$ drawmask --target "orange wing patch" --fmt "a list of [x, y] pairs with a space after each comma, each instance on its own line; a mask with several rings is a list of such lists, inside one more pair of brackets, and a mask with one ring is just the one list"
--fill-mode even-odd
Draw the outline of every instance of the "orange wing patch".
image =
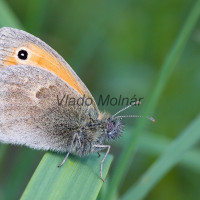
[[18, 63], [15, 57], [14, 58], [15, 53], [11, 54], [13, 55], [4, 58], [3, 63], [4, 66], [17, 65]]
[[5, 58], [4, 57], [5, 61], [2, 63], [6, 66], [21, 64], [24, 64], [42, 67], [43, 68], [47, 70], [52, 72], [58, 76], [63, 80], [65, 81], [78, 92], [83, 96], [84, 94], [84, 90], [81, 86], [76, 79], [67, 68], [67, 67], [62, 64], [57, 58], [52, 55], [36, 45], [29, 43], [28, 47], [26, 48], [29, 50], [30, 54], [28, 59], [23, 61], [19, 60], [16, 55], [16, 50], [18, 49], [14, 49], [14, 54]]

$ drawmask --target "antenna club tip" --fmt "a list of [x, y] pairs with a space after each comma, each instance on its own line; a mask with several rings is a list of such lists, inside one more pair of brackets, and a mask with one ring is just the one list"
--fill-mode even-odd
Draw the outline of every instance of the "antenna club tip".
[[154, 124], [156, 121], [152, 116], [150, 119]]
[[136, 101], [135, 104], [138, 105], [142, 103], [140, 101]]

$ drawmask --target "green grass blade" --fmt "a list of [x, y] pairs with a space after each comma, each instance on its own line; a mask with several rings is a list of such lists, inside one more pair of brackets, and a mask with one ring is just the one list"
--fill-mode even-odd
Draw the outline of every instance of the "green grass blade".
[[8, 5], [6, 1], [2, 0], [0, 0], [0, 26], [7, 26], [16, 28], [20, 28], [22, 27], [16, 16], [14, 14]]
[[[170, 139], [163, 136], [159, 136], [154, 134], [147, 133], [146, 135], [141, 138], [138, 148], [139, 151], [149, 156], [160, 156], [168, 147], [168, 146], [171, 142], [171, 140]], [[193, 149], [188, 152], [180, 162], [180, 164], [186, 167], [191, 170], [196, 170], [194, 171], [200, 172], [200, 160], [199, 158], [200, 152], [198, 148], [197, 149]]]
[[[22, 196], [21, 200], [32, 199], [58, 199], [68, 199], [72, 200], [85, 199], [89, 200], [96, 199], [101, 187], [102, 187], [103, 183], [100, 177], [100, 163], [103, 157], [102, 153], [100, 158], [95, 154], [86, 157], [80, 158], [74, 156], [70, 156], [66, 163], [60, 168], [56, 166], [63, 160], [64, 156], [59, 154], [51, 153], [46, 153], [41, 161], [29, 183]], [[103, 174], [105, 178], [106, 176], [113, 157], [109, 154], [105, 161], [103, 168]]]
[[[170, 139], [163, 136], [159, 136], [154, 134], [146, 133], [141, 139], [137, 150], [149, 156], [160, 156], [168, 147], [168, 146], [171, 142], [171, 140]], [[180, 162], [180, 164], [186, 167], [191, 170], [196, 170], [194, 171], [200, 172], [200, 161], [199, 157], [200, 153], [199, 149], [193, 149], [189, 151]]]
[[128, 200], [133, 198], [134, 196], [134, 200], [139, 200], [144, 198], [148, 193], [162, 178], [166, 173], [170, 171], [171, 168], [175, 166], [192, 147], [199, 141], [200, 137], [200, 131], [199, 133], [200, 125], [200, 116], [198, 116], [196, 120], [191, 124], [189, 126], [180, 136], [171, 143], [167, 149], [162, 155], [152, 166], [141, 178], [136, 185], [131, 188], [122, 198], [122, 200]]
[[[150, 157], [160, 156], [168, 147], [172, 140], [163, 135], [146, 132], [141, 138], [138, 145], [138, 151], [145, 155], [149, 156]], [[188, 168], [190, 170], [197, 171], [195, 172], [200, 172], [200, 158], [199, 160], [200, 150], [197, 148], [196, 148], [189, 151], [180, 162], [180, 166], [181, 165]], [[118, 142], [118, 145], [122, 147], [123, 145], [127, 143], [129, 138], [127, 137], [125, 137], [129, 134], [131, 134], [131, 130], [128, 130], [126, 135]]]
[[[145, 116], [153, 112], [157, 103], [172, 72], [175, 67], [187, 41], [196, 23], [199, 18], [200, 12], [200, 0], [198, 0], [191, 11], [174, 45], [172, 49], [166, 59], [162, 67], [154, 88], [152, 92], [150, 92], [151, 96], [146, 106], [144, 104], [144, 108], [142, 112]], [[110, 200], [114, 199], [116, 196], [118, 187], [123, 180], [123, 178], [128, 170], [129, 164], [132, 159], [133, 155], [133, 151], [136, 149], [139, 138], [146, 124], [145, 120], [141, 120], [136, 124], [135, 133], [130, 135], [129, 142], [122, 152], [118, 160], [111, 180], [109, 192], [107, 195], [107, 199]]]

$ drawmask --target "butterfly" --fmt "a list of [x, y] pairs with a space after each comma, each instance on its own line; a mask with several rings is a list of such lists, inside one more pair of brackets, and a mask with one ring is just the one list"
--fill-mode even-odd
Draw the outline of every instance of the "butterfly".
[[[111, 146], [105, 143], [115, 139], [122, 135], [123, 129], [122, 116], [117, 116], [119, 113], [141, 102], [136, 102], [130, 105], [113, 115], [104, 112], [100, 112], [92, 95], [85, 85], [65, 60], [52, 48], [38, 38], [24, 31], [7, 27], [0, 28], [0, 141], [4, 143], [8, 143], [27, 146], [36, 149], [47, 150], [58, 152], [67, 153], [66, 157], [59, 166], [62, 166], [67, 159], [70, 153], [79, 156], [84, 156], [94, 152], [98, 152], [104, 149], [107, 149], [106, 153], [101, 162], [100, 173], [101, 179], [104, 181], [102, 173], [103, 163], [109, 152]], [[89, 104], [66, 103], [66, 96], [70, 96], [71, 101], [75, 102], [84, 97], [91, 100]], [[153, 117], [148, 119], [154, 121]]]

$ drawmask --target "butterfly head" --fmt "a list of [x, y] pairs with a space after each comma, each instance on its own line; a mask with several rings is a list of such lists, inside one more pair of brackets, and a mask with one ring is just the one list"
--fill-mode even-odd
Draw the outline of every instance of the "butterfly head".
[[123, 130], [122, 118], [117, 118], [117, 119], [110, 117], [112, 118], [108, 118], [107, 125], [107, 129], [105, 135], [106, 133], [106, 139], [107, 141], [110, 140], [114, 139], [119, 138], [120, 135], [122, 134]]
[[137, 105], [141, 103], [138, 101], [137, 101], [120, 110], [116, 113], [110, 117], [107, 117], [107, 121], [106, 126], [107, 124], [106, 131], [106, 137], [105, 137], [107, 141], [112, 139], [116, 139], [117, 138], [122, 134], [124, 125], [123, 126], [122, 119], [125, 118], [146, 118], [152, 121], [153, 122], [155, 122], [155, 119], [153, 117], [149, 117], [137, 115], [127, 115], [119, 116], [118, 114], [128, 109], [129, 108], [134, 107], [132, 106]]

